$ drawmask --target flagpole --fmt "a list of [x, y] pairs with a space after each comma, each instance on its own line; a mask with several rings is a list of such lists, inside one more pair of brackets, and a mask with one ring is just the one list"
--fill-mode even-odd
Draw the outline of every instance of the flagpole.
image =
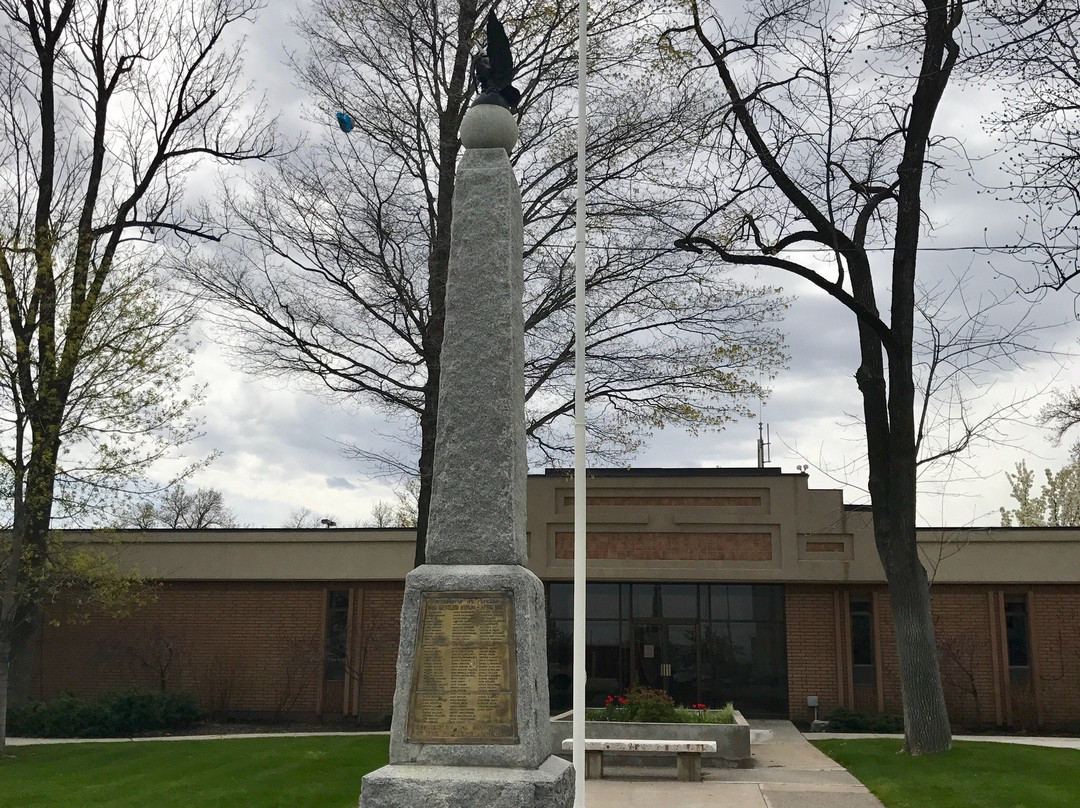
[[586, 598], [585, 591], [586, 565], [586, 439], [585, 388], [585, 257], [586, 243], [585, 174], [587, 53], [587, 0], [579, 0], [578, 63], [577, 180], [575, 267], [575, 400], [574, 463], [574, 582], [573, 737], [573, 764], [575, 768], [575, 808], [584, 808], [585, 804], [585, 631]]

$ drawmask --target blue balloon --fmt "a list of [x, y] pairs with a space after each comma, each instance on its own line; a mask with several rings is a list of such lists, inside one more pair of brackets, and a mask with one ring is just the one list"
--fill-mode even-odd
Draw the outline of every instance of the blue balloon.
[[348, 113], [342, 111], [335, 114], [340, 127], [343, 132], [348, 133], [353, 129], [353, 123], [351, 117]]

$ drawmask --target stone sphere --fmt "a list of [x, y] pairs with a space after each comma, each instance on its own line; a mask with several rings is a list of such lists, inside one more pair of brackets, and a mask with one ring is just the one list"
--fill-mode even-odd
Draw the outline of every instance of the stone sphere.
[[459, 132], [460, 138], [466, 149], [503, 148], [509, 155], [518, 138], [518, 128], [514, 116], [504, 107], [493, 104], [479, 104], [469, 108], [465, 114]]

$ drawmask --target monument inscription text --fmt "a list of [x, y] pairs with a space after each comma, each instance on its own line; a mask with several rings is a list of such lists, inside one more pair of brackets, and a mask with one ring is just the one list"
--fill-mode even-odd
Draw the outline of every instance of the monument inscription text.
[[518, 743], [515, 713], [516, 693], [513, 624], [513, 600], [510, 592], [434, 592], [422, 594], [407, 726], [408, 741], [416, 743], [468, 744]]

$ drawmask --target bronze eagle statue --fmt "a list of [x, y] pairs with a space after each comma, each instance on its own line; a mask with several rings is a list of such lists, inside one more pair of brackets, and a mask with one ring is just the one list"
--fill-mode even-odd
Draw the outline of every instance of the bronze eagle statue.
[[517, 113], [521, 94], [511, 83], [515, 75], [515, 68], [508, 38], [502, 24], [495, 15], [494, 11], [489, 11], [486, 21], [486, 48], [474, 57], [472, 68], [473, 79], [480, 91], [472, 105], [491, 104], [505, 107], [513, 114]]

